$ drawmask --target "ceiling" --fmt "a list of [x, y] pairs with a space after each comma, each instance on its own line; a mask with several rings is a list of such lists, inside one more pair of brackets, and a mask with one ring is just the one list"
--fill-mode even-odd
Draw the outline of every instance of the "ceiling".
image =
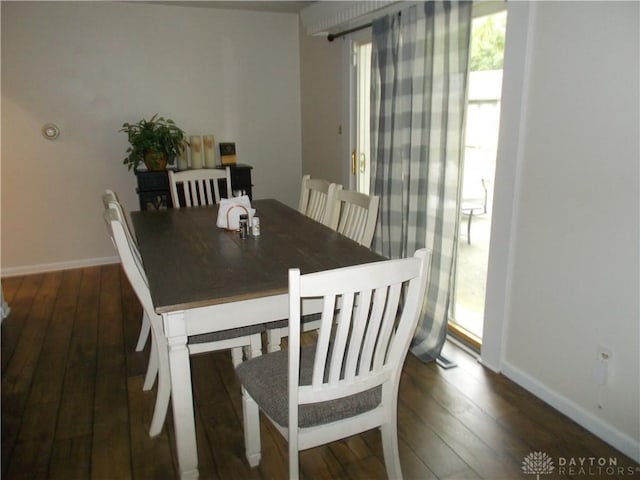
[[149, 3], [178, 6], [209, 8], [234, 9], [260, 11], [282, 13], [298, 13], [304, 8], [315, 2], [313, 1], [150, 1]]

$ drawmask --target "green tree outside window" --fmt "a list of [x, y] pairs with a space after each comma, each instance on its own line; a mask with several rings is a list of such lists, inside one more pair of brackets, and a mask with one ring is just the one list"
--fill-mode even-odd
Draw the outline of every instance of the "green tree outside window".
[[503, 63], [505, 42], [506, 20], [506, 11], [499, 14], [482, 17], [473, 22], [470, 69], [472, 71], [495, 70], [503, 70]]

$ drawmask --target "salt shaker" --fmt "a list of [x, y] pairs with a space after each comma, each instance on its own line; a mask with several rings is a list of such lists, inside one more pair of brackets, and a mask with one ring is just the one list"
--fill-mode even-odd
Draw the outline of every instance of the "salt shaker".
[[259, 236], [260, 234], [260, 218], [256, 216], [255, 215], [252, 219], [252, 235], [255, 236]]
[[246, 214], [241, 214], [239, 218], [239, 228], [240, 238], [242, 239], [246, 239], [248, 235], [248, 215]]

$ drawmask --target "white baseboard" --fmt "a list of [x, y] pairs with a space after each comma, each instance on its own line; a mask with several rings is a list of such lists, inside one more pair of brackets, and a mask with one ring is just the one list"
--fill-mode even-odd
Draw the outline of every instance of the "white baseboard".
[[17, 267], [10, 267], [2, 269], [0, 274], [3, 278], [8, 277], [41, 273], [52, 271], [80, 268], [110, 264], [115, 263], [119, 263], [119, 257], [115, 256], [110, 257], [105, 257], [54, 263], [30, 265]]
[[618, 430], [567, 398], [556, 392], [521, 370], [507, 362], [503, 362], [501, 366], [501, 373], [573, 420], [584, 428], [640, 464], [640, 443], [627, 434]]

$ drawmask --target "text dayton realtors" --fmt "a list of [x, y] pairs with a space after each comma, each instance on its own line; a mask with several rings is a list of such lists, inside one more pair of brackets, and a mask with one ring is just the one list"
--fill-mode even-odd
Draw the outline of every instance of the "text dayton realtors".
[[558, 474], [563, 475], [603, 475], [612, 476], [617, 475], [621, 476], [628, 475], [633, 476], [636, 472], [636, 468], [632, 466], [619, 466], [617, 457], [558, 457]]

